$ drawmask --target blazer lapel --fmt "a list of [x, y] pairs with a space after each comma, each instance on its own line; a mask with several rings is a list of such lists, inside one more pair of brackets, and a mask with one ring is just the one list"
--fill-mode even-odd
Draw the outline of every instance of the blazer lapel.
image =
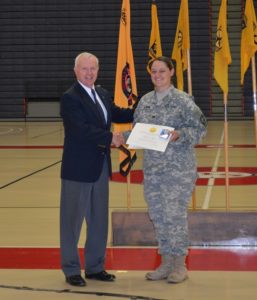
[[104, 105], [107, 112], [107, 124], [108, 128], [111, 122], [111, 118], [110, 120], [111, 113], [110, 108], [109, 101], [106, 97], [106, 95], [101, 92], [101, 88], [100, 90], [96, 85], [95, 89], [101, 100], [103, 104]]
[[76, 88], [77, 88], [81, 96], [81, 101], [84, 106], [89, 106], [92, 110], [96, 117], [101, 121], [99, 114], [99, 112], [97, 110], [96, 106], [93, 101], [91, 97], [83, 87], [78, 83], [77, 84]]
[[[91, 97], [83, 87], [77, 82], [75, 88], [77, 89], [81, 96], [82, 100], [82, 104], [86, 106], [90, 106], [96, 116], [101, 123], [102, 121], [97, 110], [96, 106], [93, 101]], [[109, 128], [111, 123], [111, 118], [110, 120], [111, 115], [109, 101], [106, 97], [101, 91], [102, 90], [97, 87], [95, 89], [106, 109], [107, 113], [107, 125], [106, 123], [107, 128]]]

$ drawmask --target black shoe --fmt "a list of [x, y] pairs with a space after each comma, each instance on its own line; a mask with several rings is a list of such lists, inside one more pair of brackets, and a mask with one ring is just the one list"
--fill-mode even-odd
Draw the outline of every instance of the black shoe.
[[88, 274], [86, 273], [85, 272], [85, 277], [89, 279], [91, 279], [103, 281], [108, 281], [110, 282], [115, 280], [116, 279], [115, 275], [107, 273], [106, 271], [100, 271], [102, 272]]
[[70, 284], [70, 285], [77, 286], [86, 286], [86, 282], [85, 281], [81, 276], [82, 275], [73, 275], [71, 276], [66, 276], [66, 282]]

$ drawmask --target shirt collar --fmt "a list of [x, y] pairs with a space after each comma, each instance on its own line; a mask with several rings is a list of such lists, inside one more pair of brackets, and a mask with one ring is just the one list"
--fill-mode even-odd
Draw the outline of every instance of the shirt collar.
[[90, 88], [86, 86], [83, 84], [78, 80], [78, 82], [86, 91], [89, 95], [93, 94], [91, 92], [92, 89], [95, 89], [95, 87], [93, 84], [92, 88]]

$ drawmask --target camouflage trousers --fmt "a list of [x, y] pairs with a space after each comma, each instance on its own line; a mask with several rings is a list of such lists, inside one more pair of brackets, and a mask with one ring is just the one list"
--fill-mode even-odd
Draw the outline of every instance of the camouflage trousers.
[[188, 234], [188, 205], [191, 199], [193, 189], [194, 189], [196, 177], [195, 172], [193, 175], [192, 170], [185, 174], [185, 173], [181, 176], [172, 176], [172, 174], [148, 174], [144, 175], [144, 193], [145, 199], [148, 205], [148, 210], [151, 221], [152, 220], [155, 230], [156, 238], [158, 242], [159, 252], [162, 255], [171, 254], [177, 256], [182, 256], [187, 255], [189, 243]]

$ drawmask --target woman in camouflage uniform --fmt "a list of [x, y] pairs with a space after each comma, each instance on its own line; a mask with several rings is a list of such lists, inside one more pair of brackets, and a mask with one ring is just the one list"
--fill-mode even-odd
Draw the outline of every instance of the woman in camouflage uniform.
[[187, 214], [188, 205], [194, 188], [197, 175], [196, 161], [194, 147], [206, 133], [207, 123], [203, 114], [199, 108], [188, 94], [175, 88], [170, 80], [174, 74], [174, 68], [170, 59], [166, 57], [159, 57], [152, 62], [151, 67], [151, 78], [154, 85], [154, 90], [148, 93], [141, 98], [134, 115], [134, 123], [140, 122], [145, 123], [168, 126], [175, 128], [170, 137], [170, 142], [164, 153], [150, 150], [144, 150], [143, 168], [144, 172], [144, 194], [148, 207], [150, 217], [154, 224], [159, 250], [161, 257], [161, 265], [153, 272], [148, 272], [145, 277], [149, 280], [154, 280], [167, 279], [168, 282], [181, 282], [187, 278], [187, 270], [185, 264], [185, 259], [188, 249], [188, 237]]

